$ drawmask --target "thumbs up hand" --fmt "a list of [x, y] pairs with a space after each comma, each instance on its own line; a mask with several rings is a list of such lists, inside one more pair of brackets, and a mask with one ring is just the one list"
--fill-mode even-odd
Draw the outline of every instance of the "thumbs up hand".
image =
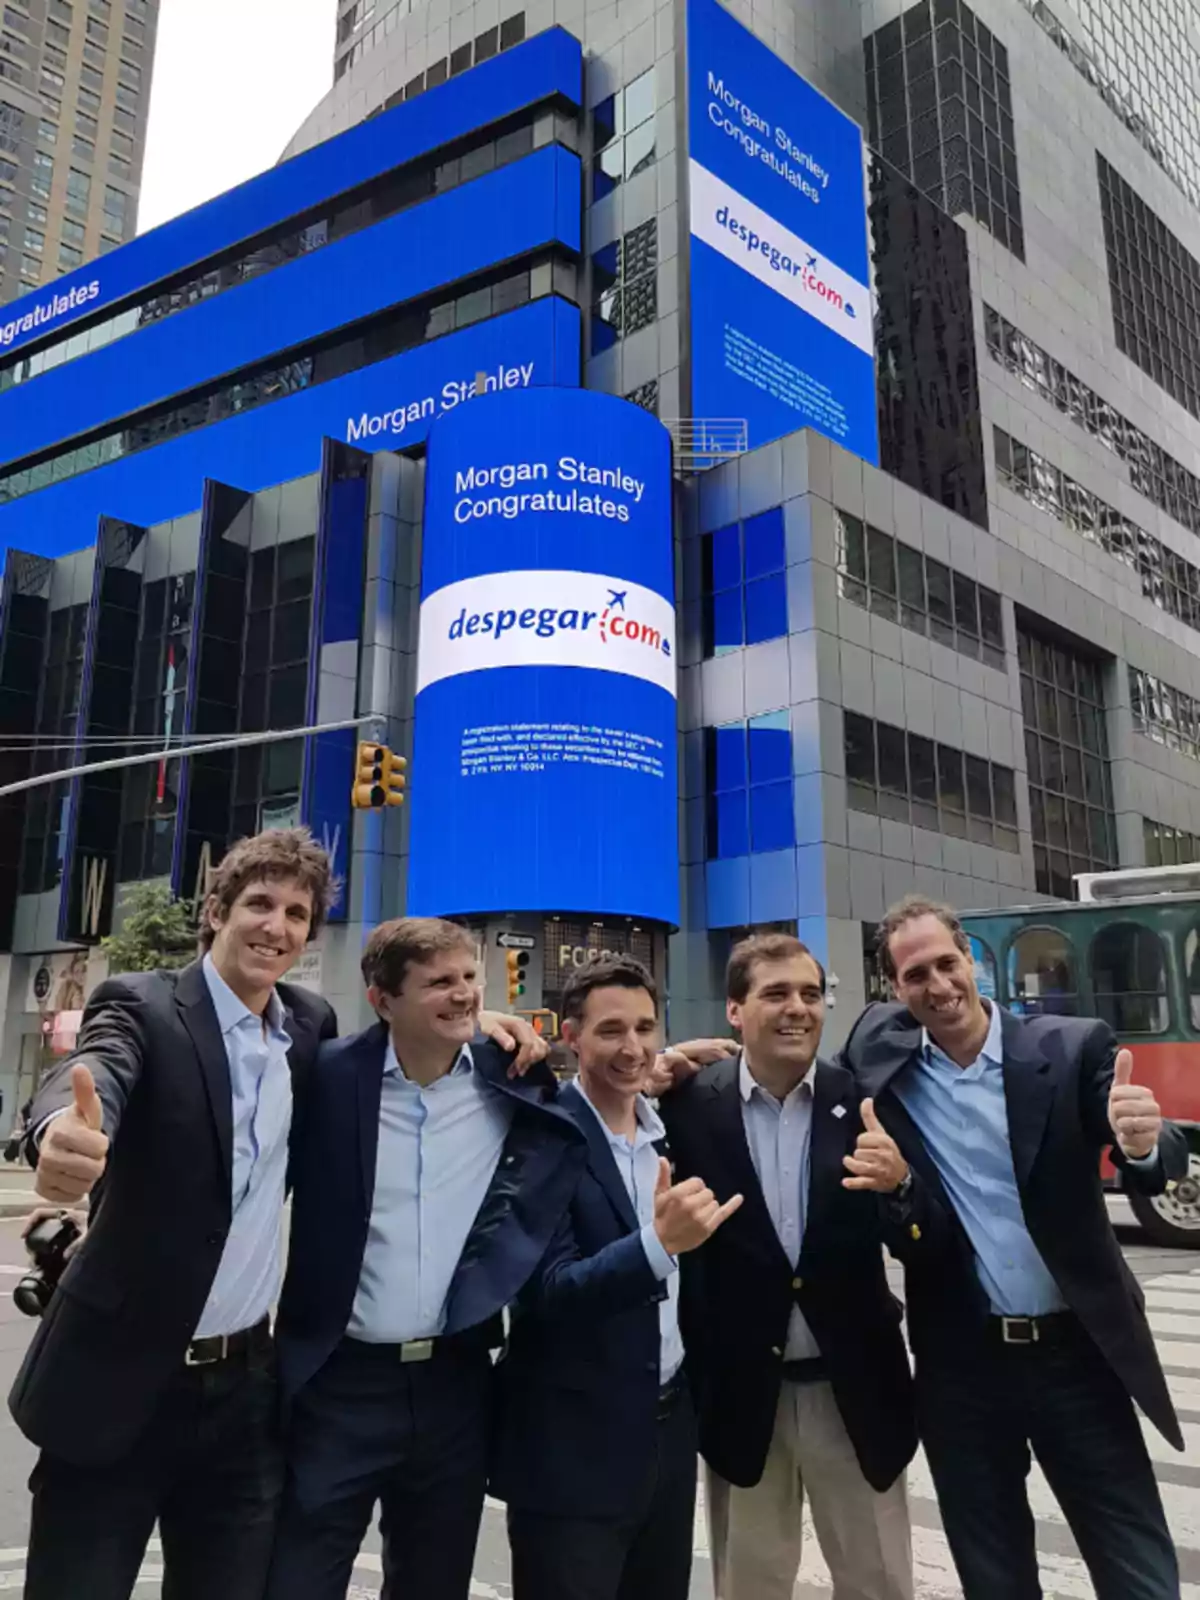
[[55, 1205], [74, 1205], [87, 1196], [104, 1172], [110, 1142], [103, 1132], [103, 1108], [90, 1070], [84, 1063], [78, 1063], [71, 1069], [72, 1104], [49, 1122], [41, 1139], [35, 1181], [35, 1192]]
[[661, 1157], [656, 1186], [654, 1228], [663, 1247], [670, 1255], [677, 1255], [698, 1248], [741, 1206], [743, 1197], [737, 1194], [721, 1205], [701, 1178], [693, 1177], [672, 1185], [670, 1164]]
[[1119, 1147], [1125, 1156], [1135, 1160], [1147, 1157], [1156, 1150], [1162, 1126], [1161, 1110], [1151, 1090], [1146, 1086], [1132, 1083], [1133, 1057], [1128, 1049], [1118, 1050], [1108, 1104], [1109, 1121]]
[[879, 1193], [892, 1193], [903, 1183], [910, 1170], [895, 1142], [882, 1126], [875, 1112], [873, 1100], [865, 1099], [860, 1106], [864, 1130], [858, 1137], [854, 1154], [844, 1157], [844, 1165], [853, 1176], [842, 1178], [843, 1186], [850, 1190], [867, 1190]]

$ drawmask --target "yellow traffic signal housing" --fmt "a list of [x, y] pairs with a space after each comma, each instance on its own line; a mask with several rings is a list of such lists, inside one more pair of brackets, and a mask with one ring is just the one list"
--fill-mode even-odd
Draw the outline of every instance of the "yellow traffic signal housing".
[[507, 1002], [510, 1008], [525, 992], [525, 971], [529, 962], [529, 954], [525, 951], [507, 951], [505, 957]]
[[383, 786], [385, 797], [384, 804], [388, 806], [398, 806], [404, 803], [406, 784], [406, 759], [398, 756], [385, 747], [384, 756]]
[[352, 808], [357, 809], [374, 809], [384, 806], [386, 798], [384, 783], [386, 759], [390, 754], [386, 747], [373, 741], [363, 741], [357, 745], [356, 767], [352, 788]]

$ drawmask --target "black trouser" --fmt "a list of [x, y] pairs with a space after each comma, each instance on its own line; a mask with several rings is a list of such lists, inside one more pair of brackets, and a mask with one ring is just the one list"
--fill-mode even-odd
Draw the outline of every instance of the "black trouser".
[[159, 1521], [163, 1552], [162, 1600], [262, 1600], [283, 1484], [282, 1451], [277, 1428], [277, 1394], [272, 1347], [265, 1329], [257, 1348], [212, 1365], [181, 1370], [162, 1398], [150, 1425], [124, 1460], [96, 1467], [77, 1467], [43, 1452], [31, 1476], [33, 1506], [24, 1600], [129, 1600], [155, 1523]]
[[508, 1515], [514, 1600], [687, 1600], [690, 1585], [697, 1472], [697, 1443], [694, 1413], [686, 1387], [680, 1384], [671, 1402], [660, 1410], [655, 1449], [648, 1461], [634, 1465], [630, 1511], [620, 1519], [551, 1516], [510, 1507]]
[[1058, 1333], [1047, 1343], [1004, 1345], [995, 1330], [972, 1348], [917, 1361], [919, 1425], [936, 1488], [944, 1526], [967, 1600], [1040, 1600], [1035, 1524], [1025, 1488], [1033, 1452], [1076, 1538], [1099, 1600], [1179, 1600], [1178, 1567], [1151, 1464], [1130, 1397], [1093, 1342], [1072, 1317], [1054, 1319]]
[[467, 1600], [485, 1494], [492, 1407], [492, 1368], [486, 1349], [442, 1346], [430, 1361], [401, 1363], [397, 1345], [372, 1345], [344, 1338], [323, 1368], [293, 1402], [287, 1437], [288, 1479], [268, 1593], [270, 1600], [344, 1600], [357, 1556], [378, 1502], [383, 1543], [383, 1600]]

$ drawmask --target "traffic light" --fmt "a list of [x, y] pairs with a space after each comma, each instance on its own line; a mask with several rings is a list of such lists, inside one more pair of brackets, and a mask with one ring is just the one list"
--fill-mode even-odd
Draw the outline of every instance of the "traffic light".
[[352, 790], [352, 807], [356, 809], [373, 809], [383, 807], [386, 797], [384, 785], [385, 763], [390, 753], [386, 747], [373, 741], [359, 742], [357, 749], [356, 766]]
[[403, 804], [405, 796], [407, 763], [405, 758], [397, 756], [389, 749], [385, 747], [384, 771], [383, 776], [384, 804], [389, 807]]
[[507, 1003], [511, 1007], [525, 992], [525, 971], [529, 962], [529, 953], [524, 951], [509, 951], [505, 954]]

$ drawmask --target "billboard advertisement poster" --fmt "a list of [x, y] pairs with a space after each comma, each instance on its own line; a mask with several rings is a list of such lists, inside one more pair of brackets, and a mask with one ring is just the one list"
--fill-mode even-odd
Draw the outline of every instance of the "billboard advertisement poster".
[[654, 416], [612, 396], [580, 389], [528, 389], [483, 397], [432, 424], [428, 447], [411, 797], [408, 912], [429, 915], [557, 910], [638, 917], [678, 923], [676, 651], [670, 438]]
[[692, 409], [695, 419], [746, 419], [750, 449], [809, 426], [875, 465], [879, 460], [863, 146], [860, 128], [713, 0], [687, 0]]

